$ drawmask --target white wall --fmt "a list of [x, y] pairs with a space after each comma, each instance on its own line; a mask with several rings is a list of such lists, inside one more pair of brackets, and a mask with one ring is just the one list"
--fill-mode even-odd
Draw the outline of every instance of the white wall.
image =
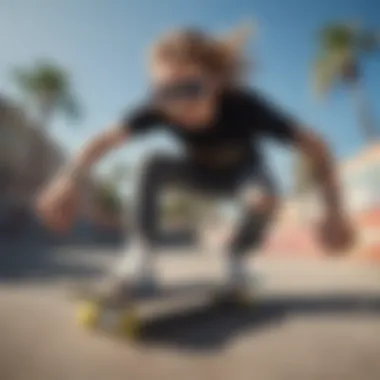
[[378, 207], [380, 204], [380, 158], [368, 162], [364, 162], [361, 166], [354, 170], [343, 173], [342, 180], [345, 198], [350, 210], [354, 212], [362, 211], [369, 208]]

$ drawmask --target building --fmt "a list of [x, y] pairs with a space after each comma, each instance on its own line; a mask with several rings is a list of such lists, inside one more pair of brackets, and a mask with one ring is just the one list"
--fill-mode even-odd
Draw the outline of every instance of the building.
[[4, 97], [0, 97], [0, 224], [4, 223], [9, 224], [13, 216], [23, 214], [23, 210], [30, 207], [39, 188], [62, 166], [65, 161], [65, 157], [60, 147], [51, 139], [47, 133], [43, 133], [38, 127], [29, 120], [21, 109]]
[[[338, 168], [345, 207], [358, 234], [357, 243], [353, 249], [353, 255], [380, 260], [380, 240], [379, 236], [380, 222], [380, 144], [373, 144], [366, 147], [357, 154], [341, 162]], [[323, 252], [323, 248], [319, 245], [316, 233], [316, 223], [321, 215], [322, 205], [316, 194], [310, 193], [300, 197], [295, 197], [284, 202], [279, 214], [276, 227], [268, 240], [267, 251], [271, 253], [301, 256], [320, 256]]]
[[[41, 188], [65, 163], [67, 159], [62, 149], [50, 136], [47, 132], [42, 130], [30, 120], [20, 108], [4, 97], [0, 97], [0, 231], [8, 231], [9, 226], [13, 232], [14, 226], [18, 232], [22, 226], [37, 227], [33, 221], [35, 196]], [[96, 194], [102, 189], [96, 178], [88, 187], [81, 205], [83, 214], [78, 217], [87, 226], [99, 226], [100, 231], [106, 229], [120, 229], [121, 224], [117, 215], [112, 215], [100, 204], [96, 204], [98, 198]], [[33, 222], [30, 224], [25, 222], [29, 220]]]
[[40, 129], [27, 118], [21, 109], [12, 104], [4, 98], [0, 98], [0, 164], [2, 176], [2, 196], [17, 202], [29, 202], [32, 198], [38, 188], [65, 163], [65, 158], [61, 148], [53, 141], [47, 133], [43, 133]]
[[343, 187], [345, 194], [346, 203], [352, 213], [359, 213], [365, 211], [372, 210], [380, 206], [380, 144], [374, 144], [367, 147], [350, 159], [345, 161], [341, 165], [340, 170]]

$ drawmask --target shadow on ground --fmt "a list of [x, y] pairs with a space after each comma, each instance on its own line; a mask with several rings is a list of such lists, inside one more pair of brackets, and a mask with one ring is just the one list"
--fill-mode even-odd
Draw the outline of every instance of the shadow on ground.
[[116, 242], [100, 242], [102, 243], [77, 244], [67, 241], [61, 243], [45, 241], [39, 242], [24, 240], [17, 242], [5, 242], [0, 240], [0, 283], [13, 283], [27, 281], [32, 281], [43, 282], [62, 279], [69, 280], [76, 280], [84, 278], [89, 278], [102, 275], [106, 269], [119, 255], [121, 251], [127, 248], [127, 240], [123, 244]]
[[192, 311], [188, 311], [177, 314], [173, 314], [156, 320], [147, 321], [144, 325], [141, 341], [145, 344], [156, 344], [172, 346], [179, 349], [190, 350], [219, 350], [228, 345], [229, 342], [246, 333], [278, 326], [288, 318], [297, 315], [329, 316], [334, 315], [347, 316], [363, 312], [380, 316], [380, 296], [369, 297], [365, 296], [341, 296], [337, 295], [327, 297], [283, 298], [261, 300], [256, 306], [244, 307], [215, 307], [205, 306]]
[[[79, 220], [70, 232], [64, 236], [60, 236], [46, 229], [33, 214], [29, 213], [24, 224], [17, 227], [7, 223], [0, 224], [0, 281], [21, 281], [58, 279], [60, 277], [70, 278], [74, 279], [99, 275], [103, 270], [91, 264], [91, 254], [95, 251], [101, 249], [111, 256], [118, 254], [119, 250], [127, 248], [128, 238], [124, 231], [97, 226], [84, 221]], [[160, 234], [157, 238], [157, 245], [161, 247], [173, 248], [194, 245], [195, 237], [190, 233], [183, 230], [173, 234]], [[71, 263], [62, 259], [67, 253], [80, 251], [82, 256], [88, 256], [84, 263], [74, 259]]]
[[[0, 244], [0, 283], [9, 283], [27, 281], [50, 281], [48, 280], [71, 279], [90, 278], [101, 274], [102, 270], [89, 262], [82, 263], [80, 262], [73, 262], [62, 260], [64, 257], [64, 252], [60, 252], [58, 248], [53, 248], [47, 245], [43, 246], [39, 245], [26, 245], [21, 243], [19, 244]], [[85, 255], [91, 255], [91, 250], [85, 250]]]
[[0, 243], [9, 244], [22, 243], [25, 245], [31, 245], [36, 246], [40, 245], [59, 246], [68, 246], [72, 245], [88, 247], [95, 246], [115, 246], [119, 245], [124, 241], [125, 235], [121, 229], [114, 229], [95, 225], [85, 220], [78, 220], [71, 230], [63, 236], [54, 233], [41, 224], [37, 217], [32, 214], [28, 214], [22, 224], [10, 223], [6, 220], [0, 223]]

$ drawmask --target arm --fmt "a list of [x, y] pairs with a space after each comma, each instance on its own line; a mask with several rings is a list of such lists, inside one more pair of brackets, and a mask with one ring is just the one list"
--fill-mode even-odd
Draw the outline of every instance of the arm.
[[328, 146], [322, 138], [312, 131], [306, 129], [294, 128], [294, 135], [295, 147], [301, 151], [306, 156], [310, 159], [312, 174], [318, 185], [319, 185], [325, 209], [330, 215], [342, 215], [343, 209], [341, 198], [341, 194], [338, 181], [338, 176], [336, 172], [336, 167], [334, 158]]
[[255, 120], [260, 124], [262, 134], [283, 143], [289, 144], [302, 152], [305, 156], [309, 158], [312, 168], [312, 173], [320, 189], [322, 197], [324, 209], [324, 217], [320, 227], [320, 237], [325, 246], [335, 251], [340, 251], [345, 249], [355, 242], [355, 234], [345, 214], [344, 210], [336, 167], [332, 154], [326, 143], [312, 131], [297, 126], [300, 124], [281, 112], [275, 107], [257, 98], [252, 103], [252, 108], [256, 110]]
[[108, 153], [128, 140], [129, 134], [125, 128], [118, 126], [102, 132], [89, 141], [80, 151], [78, 155], [67, 165], [57, 175], [40, 193], [37, 198], [37, 207], [43, 214], [45, 210], [52, 208], [52, 205], [57, 204], [67, 198], [69, 199], [74, 198], [74, 194], [76, 194], [80, 191], [90, 178], [90, 172], [93, 166], [103, 157]]
[[319, 184], [324, 205], [324, 218], [320, 226], [320, 238], [325, 247], [336, 254], [344, 252], [352, 247], [356, 241], [355, 230], [347, 217], [342, 201], [341, 190], [339, 184], [338, 175], [336, 172], [336, 166], [330, 150], [324, 141], [315, 134], [305, 130], [300, 130], [295, 133], [296, 139], [296, 144], [300, 150], [302, 152], [309, 157], [312, 167], [312, 173], [318, 185]]
[[133, 135], [148, 131], [155, 124], [161, 120], [148, 107], [142, 107], [123, 118], [119, 124], [101, 133], [93, 138], [83, 147], [79, 153], [63, 171], [38, 195], [36, 203], [36, 210], [41, 219], [49, 227], [58, 231], [67, 231], [72, 224], [80, 207], [83, 202], [81, 198], [83, 187], [87, 182], [90, 177], [90, 171], [96, 163], [108, 153], [125, 142]]
[[60, 233], [67, 232], [72, 225], [80, 208], [83, 203], [82, 196], [83, 185], [85, 185], [89, 176], [89, 172], [95, 163], [113, 149], [117, 147], [127, 139], [128, 135], [124, 128], [117, 127], [101, 133], [90, 141], [79, 153], [69, 165], [38, 194], [35, 205], [37, 214], [41, 220], [47, 227]]
[[104, 156], [111, 151], [127, 141], [130, 137], [150, 131], [156, 125], [164, 121], [163, 115], [158, 111], [148, 105], [142, 105], [128, 113], [118, 124], [112, 127], [96, 136], [81, 150], [68, 169], [68, 173], [74, 178], [82, 178], [87, 175], [93, 166]]
[[88, 142], [65, 170], [65, 174], [71, 177], [73, 180], [86, 178], [93, 166], [101, 159], [113, 150], [117, 148], [128, 140], [129, 134], [125, 127], [115, 126], [100, 133]]
[[256, 111], [255, 122], [260, 125], [261, 131], [264, 136], [272, 138], [277, 141], [294, 147], [302, 152], [304, 156], [308, 157], [312, 166], [312, 173], [320, 188], [325, 205], [326, 211], [340, 214], [342, 210], [342, 206], [337, 174], [335, 168], [335, 164], [333, 156], [327, 144], [313, 131], [309, 129], [300, 127], [298, 122], [292, 117], [290, 117], [272, 104], [256, 94], [252, 99], [250, 107]]

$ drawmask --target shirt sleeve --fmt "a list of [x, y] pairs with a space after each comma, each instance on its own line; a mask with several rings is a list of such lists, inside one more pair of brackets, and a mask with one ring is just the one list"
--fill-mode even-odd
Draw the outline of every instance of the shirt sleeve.
[[121, 122], [122, 128], [132, 134], [132, 135], [136, 135], [151, 131], [155, 127], [160, 124], [164, 123], [164, 118], [162, 113], [150, 106], [141, 106], [135, 108], [130, 111], [122, 118]]
[[254, 93], [247, 95], [247, 103], [248, 107], [247, 112], [251, 115], [253, 126], [262, 136], [272, 138], [282, 143], [289, 144], [295, 144], [297, 139], [297, 127], [299, 123], [296, 119], [288, 115], [272, 103], [263, 97]]

